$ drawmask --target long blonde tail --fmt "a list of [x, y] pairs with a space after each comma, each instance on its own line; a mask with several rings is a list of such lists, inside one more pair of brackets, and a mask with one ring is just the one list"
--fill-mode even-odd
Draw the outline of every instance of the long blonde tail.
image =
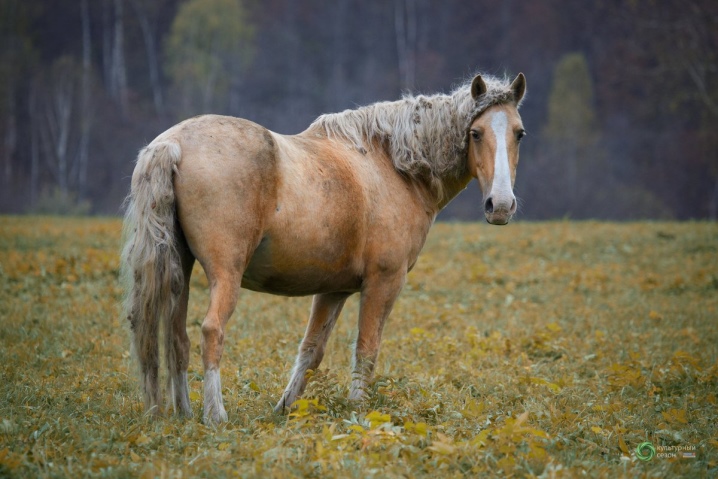
[[130, 195], [127, 199], [123, 230], [124, 243], [121, 265], [121, 275], [125, 286], [124, 317], [129, 321], [132, 334], [132, 353], [138, 362], [146, 410], [156, 413], [160, 402], [159, 379], [159, 347], [158, 340], [160, 323], [164, 325], [165, 334], [169, 333], [169, 324], [176, 309], [183, 286], [183, 272], [177, 244], [177, 225], [173, 176], [178, 173], [177, 166], [181, 158], [181, 147], [175, 142], [165, 141], [150, 144], [139, 153], [133, 175]]

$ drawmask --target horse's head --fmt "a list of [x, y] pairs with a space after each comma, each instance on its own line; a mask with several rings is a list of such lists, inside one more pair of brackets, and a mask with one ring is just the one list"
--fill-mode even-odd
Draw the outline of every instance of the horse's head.
[[[502, 225], [507, 224], [517, 209], [516, 199], [513, 193], [513, 188], [519, 156], [519, 144], [525, 133], [518, 110], [518, 106], [526, 90], [526, 81], [524, 75], [520, 73], [512, 83], [510, 88], [513, 93], [513, 101], [496, 104], [488, 108], [472, 121], [468, 135], [468, 164], [471, 175], [478, 179], [483, 195], [483, 202], [486, 220], [491, 224]], [[478, 101], [487, 91], [487, 85], [478, 74], [473, 80], [471, 86], [471, 96]]]

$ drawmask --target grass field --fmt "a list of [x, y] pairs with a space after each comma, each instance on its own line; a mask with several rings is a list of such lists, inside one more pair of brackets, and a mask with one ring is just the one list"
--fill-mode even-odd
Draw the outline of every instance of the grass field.
[[[309, 312], [310, 298], [289, 299], [245, 292], [229, 325], [222, 364], [224, 397], [230, 423], [215, 430], [201, 425], [202, 368], [199, 353], [200, 324], [207, 304], [207, 283], [200, 269], [194, 271], [188, 323], [193, 353], [189, 373], [194, 420], [145, 418], [129, 355], [127, 331], [119, 318], [120, 287], [117, 280], [120, 220], [0, 217], [0, 477], [369, 477], [580, 477], [716, 477], [718, 470], [718, 223], [518, 223], [502, 228], [476, 224], [436, 224], [387, 325], [371, 396], [364, 404], [347, 403], [351, 351], [356, 329], [357, 300], [352, 296], [329, 343], [324, 363], [289, 416], [274, 415], [271, 408], [282, 392]], [[643, 441], [651, 441], [657, 455], [648, 461], [638, 459], [635, 449]]]

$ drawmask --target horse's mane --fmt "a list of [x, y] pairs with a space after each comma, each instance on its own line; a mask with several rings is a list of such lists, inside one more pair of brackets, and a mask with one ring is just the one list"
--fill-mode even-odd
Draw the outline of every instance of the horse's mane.
[[361, 151], [371, 150], [374, 144], [379, 143], [386, 147], [396, 169], [409, 176], [427, 178], [435, 189], [441, 194], [442, 179], [449, 177], [458, 177], [464, 172], [468, 141], [468, 130], [473, 120], [491, 106], [515, 102], [510, 80], [481, 74], [488, 90], [475, 101], [470, 94], [471, 80], [457, 87], [451, 94], [420, 95], [416, 96], [407, 95], [397, 101], [374, 103], [357, 109], [319, 116], [309, 127], [309, 131], [323, 131], [330, 137], [347, 140]]

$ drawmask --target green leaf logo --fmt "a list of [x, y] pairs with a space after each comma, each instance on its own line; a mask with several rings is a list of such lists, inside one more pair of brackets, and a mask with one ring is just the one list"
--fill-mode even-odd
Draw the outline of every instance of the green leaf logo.
[[645, 461], [649, 461], [655, 456], [656, 452], [655, 448], [651, 442], [642, 442], [636, 447], [635, 451], [636, 457], [640, 460]]

